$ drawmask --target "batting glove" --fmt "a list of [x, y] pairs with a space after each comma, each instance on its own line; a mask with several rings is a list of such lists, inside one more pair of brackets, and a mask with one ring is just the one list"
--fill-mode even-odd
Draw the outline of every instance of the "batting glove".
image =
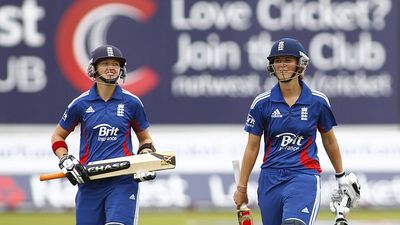
[[151, 172], [146, 171], [144, 172], [138, 172], [134, 174], [134, 180], [139, 183], [140, 182], [152, 180], [156, 178], [156, 173], [155, 171], [151, 171]]
[[347, 195], [349, 199], [349, 203], [348, 207], [351, 208], [357, 207], [358, 203], [360, 199], [360, 191], [361, 187], [358, 179], [354, 173], [350, 173], [349, 175], [345, 175], [345, 171], [344, 173], [336, 174], [336, 179], [338, 182], [339, 190], [341, 195]]
[[340, 190], [336, 189], [335, 189], [331, 195], [330, 210], [333, 214], [335, 214], [342, 213], [344, 217], [345, 216], [349, 213], [350, 210], [347, 205], [348, 205], [348, 202], [344, 203], [344, 201], [342, 204], [343, 196], [344, 196]]
[[82, 184], [91, 180], [90, 179], [87, 171], [73, 155], [69, 155], [65, 154], [60, 159], [59, 166], [62, 171], [66, 176], [71, 183], [72, 185], [81, 184]]
[[[155, 171], [140, 171], [134, 174], [134, 180], [139, 183], [140, 182], [146, 181], [153, 180], [155, 179], [157, 174], [156, 173]], [[146, 154], [151, 153], [156, 151], [152, 143], [146, 143], [139, 147], [138, 154]]]

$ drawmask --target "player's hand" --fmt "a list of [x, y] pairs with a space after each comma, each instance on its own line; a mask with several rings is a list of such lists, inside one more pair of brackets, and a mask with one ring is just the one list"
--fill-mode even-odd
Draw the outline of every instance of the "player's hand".
[[151, 143], [145, 143], [143, 144], [139, 147], [139, 148], [137, 152], [137, 154], [141, 154], [148, 153], [156, 152], [156, 150], [153, 144]]
[[350, 210], [347, 205], [348, 201], [346, 203], [342, 202], [344, 196], [342, 192], [340, 190], [336, 189], [335, 189], [331, 195], [330, 210], [333, 214], [337, 214], [342, 213], [342, 214], [344, 217], [348, 214]]
[[155, 152], [153, 150], [146, 148], [148, 149], [144, 149], [138, 154], [145, 154]]
[[[148, 172], [150, 171], [141, 171], [134, 174], [134, 180], [139, 183], [140, 182], [146, 181], [153, 180], [156, 178], [156, 172], [154, 171]], [[140, 153], [138, 154], [146, 154], [150, 153], [155, 152], [155, 149], [153, 145], [149, 143], [147, 145], [147, 143], [143, 145], [142, 145], [138, 152]]]
[[247, 188], [248, 187], [244, 187], [238, 186], [234, 194], [233, 199], [235, 204], [237, 208], [238, 210], [242, 204], [246, 204], [248, 203]]
[[348, 208], [353, 208], [357, 206], [360, 199], [360, 189], [361, 187], [358, 179], [354, 173], [350, 173], [349, 175], [345, 175], [344, 171], [342, 174], [340, 174], [336, 175], [336, 180], [337, 178], [339, 189], [339, 193], [342, 195], [347, 195], [349, 198], [349, 203]]
[[138, 172], [134, 174], [134, 180], [139, 183], [140, 182], [146, 181], [153, 180], [155, 179], [157, 174], [156, 173], [155, 171], [147, 172], [149, 171], [146, 171], [142, 172]]
[[59, 166], [62, 171], [73, 185], [80, 184], [90, 181], [90, 179], [87, 171], [73, 155], [69, 155], [65, 154], [60, 159]]

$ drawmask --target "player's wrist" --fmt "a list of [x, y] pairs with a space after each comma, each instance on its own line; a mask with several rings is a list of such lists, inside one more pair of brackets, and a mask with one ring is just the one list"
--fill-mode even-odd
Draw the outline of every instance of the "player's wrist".
[[342, 172], [335, 173], [336, 180], [337, 179], [338, 179], [345, 176], [345, 171], [340, 171]]
[[152, 152], [156, 152], [156, 150], [153, 144], [151, 143], [145, 143], [143, 144], [139, 147], [139, 148], [137, 152], [137, 154], [147, 153]]
[[340, 185], [346, 183], [346, 176], [345, 171], [341, 171], [343, 172], [335, 173], [335, 177], [337, 181], [339, 184]]
[[237, 191], [240, 193], [247, 193], [247, 186], [242, 186], [238, 185], [237, 187]]
[[66, 159], [67, 157], [68, 159], [68, 154], [67, 153], [63, 153], [60, 157], [59, 155], [59, 160], [62, 161]]
[[[66, 149], [62, 151], [68, 151], [68, 146], [64, 140], [59, 140], [52, 143], [52, 147], [51, 145], [54, 154], [58, 155], [61, 153], [58, 150], [62, 148], [64, 149]], [[64, 153], [66, 152], [62, 152]]]

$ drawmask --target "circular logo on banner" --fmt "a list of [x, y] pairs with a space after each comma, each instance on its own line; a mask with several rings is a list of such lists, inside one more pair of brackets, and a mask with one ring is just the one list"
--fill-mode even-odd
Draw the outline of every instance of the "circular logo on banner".
[[[140, 23], [148, 21], [153, 15], [156, 9], [156, 5], [150, 0], [143, 1], [141, 0], [99, 0], [93, 1], [83, 0], [81, 1], [75, 1], [66, 11], [60, 22], [56, 37], [56, 48], [59, 64], [68, 81], [78, 90], [82, 92], [88, 90], [93, 84], [87, 73], [87, 66], [90, 56], [90, 51], [101, 45], [107, 44], [107, 31], [112, 23], [116, 18], [121, 16], [126, 17]], [[143, 95], [155, 88], [159, 81], [159, 76], [149, 65], [143, 65], [128, 73], [126, 79], [125, 83], [120, 85], [125, 89], [137, 95]]]

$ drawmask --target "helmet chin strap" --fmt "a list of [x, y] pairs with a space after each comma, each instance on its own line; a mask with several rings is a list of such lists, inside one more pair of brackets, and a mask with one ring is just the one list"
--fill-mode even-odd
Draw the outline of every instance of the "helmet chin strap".
[[118, 85], [118, 83], [119, 75], [117, 78], [113, 79], [107, 79], [100, 75], [99, 74], [99, 79], [103, 82], [99, 82], [97, 79], [96, 82], [103, 84], [112, 86], [113, 85]]
[[292, 76], [290, 78], [284, 79], [280, 79], [276, 76], [276, 73], [275, 76], [277, 77], [278, 81], [283, 83], [287, 83], [296, 78], [300, 76], [301, 76], [301, 74], [297, 72], [293, 72]]
[[[120, 74], [114, 79], [107, 79], [105, 78], [100, 74], [96, 71], [95, 71], [97, 75], [95, 81], [96, 83], [105, 84], [103, 85], [113, 86], [118, 85], [118, 79], [120, 78]], [[100, 80], [96, 79], [99, 78]]]
[[275, 68], [271, 65], [270, 65], [268, 70], [269, 70], [271, 76], [275, 76], [278, 80], [280, 82], [285, 83], [289, 82], [294, 79], [302, 75], [303, 74], [298, 72], [300, 68], [299, 66], [296, 66], [296, 70], [292, 73], [291, 77], [284, 79], [279, 79], [279, 78], [276, 73]]

